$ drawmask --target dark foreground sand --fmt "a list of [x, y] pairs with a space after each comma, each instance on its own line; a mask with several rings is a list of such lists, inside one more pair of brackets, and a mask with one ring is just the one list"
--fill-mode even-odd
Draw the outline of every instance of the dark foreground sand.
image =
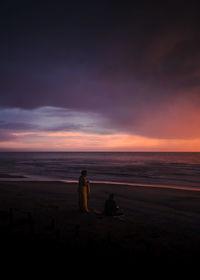
[[[93, 258], [110, 259], [115, 258], [122, 259], [126, 258], [130, 262], [146, 259], [164, 259], [172, 262], [183, 261], [187, 262], [197, 260], [200, 254], [200, 192], [170, 189], [139, 187], [101, 184], [92, 184], [88, 206], [93, 211], [89, 214], [79, 213], [77, 197], [77, 184], [56, 182], [0, 182], [0, 243], [1, 249], [10, 254], [22, 251], [29, 254], [34, 252], [41, 256], [45, 254], [54, 256], [63, 253], [76, 258]], [[125, 215], [118, 217], [106, 217], [101, 214], [105, 200], [110, 192], [115, 193], [116, 201], [123, 210]]]

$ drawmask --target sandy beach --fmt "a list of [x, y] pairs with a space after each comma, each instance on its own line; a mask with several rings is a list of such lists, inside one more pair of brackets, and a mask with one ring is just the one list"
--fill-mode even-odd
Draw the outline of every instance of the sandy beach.
[[[81, 251], [91, 256], [102, 257], [115, 257], [120, 258], [125, 255], [129, 260], [148, 258], [165, 258], [175, 262], [181, 259], [189, 261], [198, 257], [200, 250], [200, 192], [146, 187], [139, 187], [92, 183], [88, 205], [91, 210], [91, 214], [84, 214], [79, 211], [77, 197], [77, 184], [73, 183], [49, 182], [6, 182], [0, 182], [0, 221], [1, 247], [12, 252], [24, 249], [30, 252], [39, 248], [40, 252], [65, 251], [72, 252], [77, 256]], [[115, 194], [115, 198], [119, 206], [123, 209], [124, 215], [119, 217], [105, 217], [102, 213], [105, 201], [111, 191]]]

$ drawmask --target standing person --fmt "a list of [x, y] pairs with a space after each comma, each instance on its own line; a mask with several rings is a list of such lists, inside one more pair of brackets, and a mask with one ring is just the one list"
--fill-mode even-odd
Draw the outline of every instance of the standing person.
[[87, 206], [87, 199], [88, 195], [90, 192], [90, 187], [89, 180], [88, 182], [86, 178], [87, 176], [87, 172], [88, 171], [84, 170], [81, 172], [81, 176], [79, 178], [78, 194], [79, 200], [79, 207], [82, 212], [90, 213], [88, 212], [90, 212]]

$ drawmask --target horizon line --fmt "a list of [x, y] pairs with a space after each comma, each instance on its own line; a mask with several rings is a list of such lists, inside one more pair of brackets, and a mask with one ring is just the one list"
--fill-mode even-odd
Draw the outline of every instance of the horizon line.
[[0, 149], [0, 153], [33, 153], [200, 153], [200, 151], [1, 151]]

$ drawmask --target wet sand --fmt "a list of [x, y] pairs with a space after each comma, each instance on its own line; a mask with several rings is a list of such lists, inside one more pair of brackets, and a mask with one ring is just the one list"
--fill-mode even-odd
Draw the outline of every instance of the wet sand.
[[[79, 211], [77, 197], [77, 184], [73, 183], [49, 182], [0, 182], [0, 246], [12, 254], [21, 250], [51, 254], [66, 252], [72, 257], [80, 256], [83, 252], [88, 256], [98, 258], [125, 258], [131, 262], [147, 259], [164, 259], [174, 263], [178, 260], [188, 262], [198, 258], [200, 254], [200, 192], [192, 191], [136, 186], [138, 187], [95, 183], [91, 185], [91, 194], [88, 201], [88, 206], [91, 210], [91, 214], [84, 214]], [[123, 209], [124, 215], [119, 217], [105, 217], [102, 213], [105, 200], [111, 192], [115, 194], [115, 198], [119, 206]]]

